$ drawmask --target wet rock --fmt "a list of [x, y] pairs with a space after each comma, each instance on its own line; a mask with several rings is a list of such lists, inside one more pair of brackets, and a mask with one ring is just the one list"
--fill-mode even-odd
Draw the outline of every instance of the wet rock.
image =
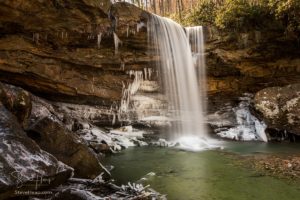
[[108, 144], [104, 143], [101, 143], [91, 142], [90, 145], [95, 152], [98, 153], [112, 153], [112, 152]]
[[102, 172], [106, 172], [102, 166], [96, 155], [89, 149], [87, 143], [80, 138], [74, 133], [70, 131], [57, 119], [52, 115], [48, 116], [40, 119], [29, 128], [27, 132], [30, 137], [35, 140], [40, 147], [44, 150], [52, 154], [59, 160], [65, 163], [74, 168], [76, 177], [87, 178], [94, 178]]
[[29, 93], [21, 88], [5, 84], [0, 83], [0, 99], [7, 109], [11, 112], [17, 117], [18, 121], [23, 127], [24, 128], [26, 128], [28, 124], [29, 117], [31, 113], [32, 106], [31, 101], [31, 97]]
[[[18, 190], [26, 189], [29, 190], [34, 190], [56, 186], [65, 182], [68, 178], [72, 176], [73, 169], [64, 164], [48, 153], [40, 149], [38, 145], [28, 137], [19, 124], [16, 117], [12, 114], [0, 102], [0, 153], [0, 194], [1, 198], [6, 198], [13, 195], [13, 190], [18, 187]], [[47, 180], [47, 184], [32, 184], [38, 179], [39, 181], [42, 177]]]
[[280, 130], [284, 130], [293, 134], [300, 135], [300, 84], [293, 84], [295, 85], [290, 85], [283, 87], [273, 87], [264, 89], [255, 94], [255, 108], [260, 114], [267, 124], [269, 128]]

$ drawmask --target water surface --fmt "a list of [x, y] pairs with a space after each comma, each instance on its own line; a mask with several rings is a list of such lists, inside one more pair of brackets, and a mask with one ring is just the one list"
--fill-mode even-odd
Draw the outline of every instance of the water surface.
[[[288, 200], [299, 199], [300, 195], [300, 185], [275, 178], [267, 176], [262, 176], [256, 172], [246, 168], [234, 164], [232, 156], [228, 156], [227, 151], [238, 152], [243, 154], [260, 153], [258, 152], [268, 153], [277, 152], [275, 153], [300, 152], [299, 144], [289, 145], [257, 143], [226, 143], [225, 150], [219, 151], [214, 150], [199, 152], [193, 152], [181, 151], [177, 149], [152, 147], [131, 148], [126, 150], [119, 154], [107, 158], [105, 163], [117, 166], [112, 172], [113, 177], [118, 180], [117, 183], [123, 183], [138, 181], [143, 177], [148, 179], [141, 182], [145, 185], [150, 184], [152, 188], [164, 194], [167, 194], [168, 199], [175, 200], [249, 200], [257, 199], [258, 200]], [[145, 176], [150, 172], [154, 172], [156, 176]]]

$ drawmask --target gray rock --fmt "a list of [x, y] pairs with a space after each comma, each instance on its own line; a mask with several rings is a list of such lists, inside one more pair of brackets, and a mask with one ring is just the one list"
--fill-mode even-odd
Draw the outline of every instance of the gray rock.
[[47, 108], [40, 104], [38, 106], [34, 105], [35, 109], [32, 110], [32, 114], [31, 116], [34, 121], [31, 125], [27, 131], [28, 135], [37, 142], [38, 145], [44, 150], [52, 154], [59, 160], [65, 163], [74, 168], [76, 177], [85, 178], [94, 178], [98, 176], [101, 172], [106, 172], [106, 171], [98, 159], [96, 154], [89, 148], [87, 143], [74, 133], [69, 130], [59, 119], [59, 113], [55, 114], [53, 110], [51, 112], [51, 107]]
[[[71, 175], [72, 177], [73, 169], [64, 164], [48, 153], [40, 149], [38, 145], [34, 141], [27, 137], [26, 133], [22, 129], [15, 116], [6, 109], [0, 101], [0, 169], [0, 194], [1, 198], [5, 198], [11, 196], [15, 188], [21, 189], [24, 188], [33, 190], [39, 189], [42, 187], [49, 187], [58, 185], [66, 181]], [[33, 182], [37, 179], [42, 177], [48, 180], [46, 186], [42, 184], [38, 184], [37, 187], [33, 184], [28, 183]]]
[[264, 89], [255, 94], [255, 108], [261, 115], [261, 116], [267, 124], [269, 128], [273, 128], [279, 130], [285, 130], [291, 133], [295, 134], [300, 135], [300, 84], [296, 84], [292, 85], [289, 85], [285, 87], [273, 87]]

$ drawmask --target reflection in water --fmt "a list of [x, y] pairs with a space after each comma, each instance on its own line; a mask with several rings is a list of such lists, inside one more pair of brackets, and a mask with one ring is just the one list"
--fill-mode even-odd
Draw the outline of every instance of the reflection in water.
[[[117, 167], [112, 173], [119, 183], [125, 183], [139, 180], [143, 177], [148, 179], [141, 182], [145, 185], [150, 184], [152, 188], [164, 194], [167, 194], [168, 199], [175, 200], [218, 200], [222, 199], [235, 200], [265, 199], [280, 200], [285, 199], [294, 200], [299, 199], [300, 193], [299, 187], [295, 184], [288, 184], [281, 180], [266, 176], [262, 176], [251, 170], [234, 165], [232, 159], [227, 156], [228, 154], [222, 151], [213, 151], [191, 152], [181, 151], [176, 149], [164, 148], [154, 148], [147, 147], [143, 148], [137, 148], [129, 149], [121, 154], [107, 158], [106, 162]], [[261, 146], [258, 144], [246, 143], [246, 148], [245, 153], [248, 153], [257, 147], [259, 151], [268, 151], [271, 146]], [[242, 150], [238, 143], [227, 148], [233, 151], [238, 151]], [[150, 172], [155, 172], [155, 176], [150, 175], [146, 176]]]

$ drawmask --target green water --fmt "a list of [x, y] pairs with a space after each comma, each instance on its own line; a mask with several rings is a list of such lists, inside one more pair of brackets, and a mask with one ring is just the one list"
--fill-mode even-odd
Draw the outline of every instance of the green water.
[[[175, 149], [148, 147], [128, 149], [119, 154], [107, 158], [105, 163], [117, 166], [112, 172], [113, 177], [117, 180], [117, 183], [126, 183], [140, 180], [143, 176], [148, 178], [148, 180], [141, 182], [145, 185], [150, 184], [152, 188], [163, 194], [167, 194], [167, 198], [171, 200], [254, 200], [300, 200], [300, 185], [295, 183], [289, 183], [286, 181], [267, 176], [262, 176], [251, 170], [234, 164], [233, 160], [235, 157], [229, 156], [225, 151], [237, 152], [244, 154], [248, 154], [261, 152], [266, 153], [277, 152], [275, 153], [300, 152], [300, 146], [280, 145], [271, 145], [260, 143], [234, 143], [226, 146], [225, 150], [219, 151], [188, 152]], [[156, 176], [144, 176], [150, 172], [154, 172]]]

